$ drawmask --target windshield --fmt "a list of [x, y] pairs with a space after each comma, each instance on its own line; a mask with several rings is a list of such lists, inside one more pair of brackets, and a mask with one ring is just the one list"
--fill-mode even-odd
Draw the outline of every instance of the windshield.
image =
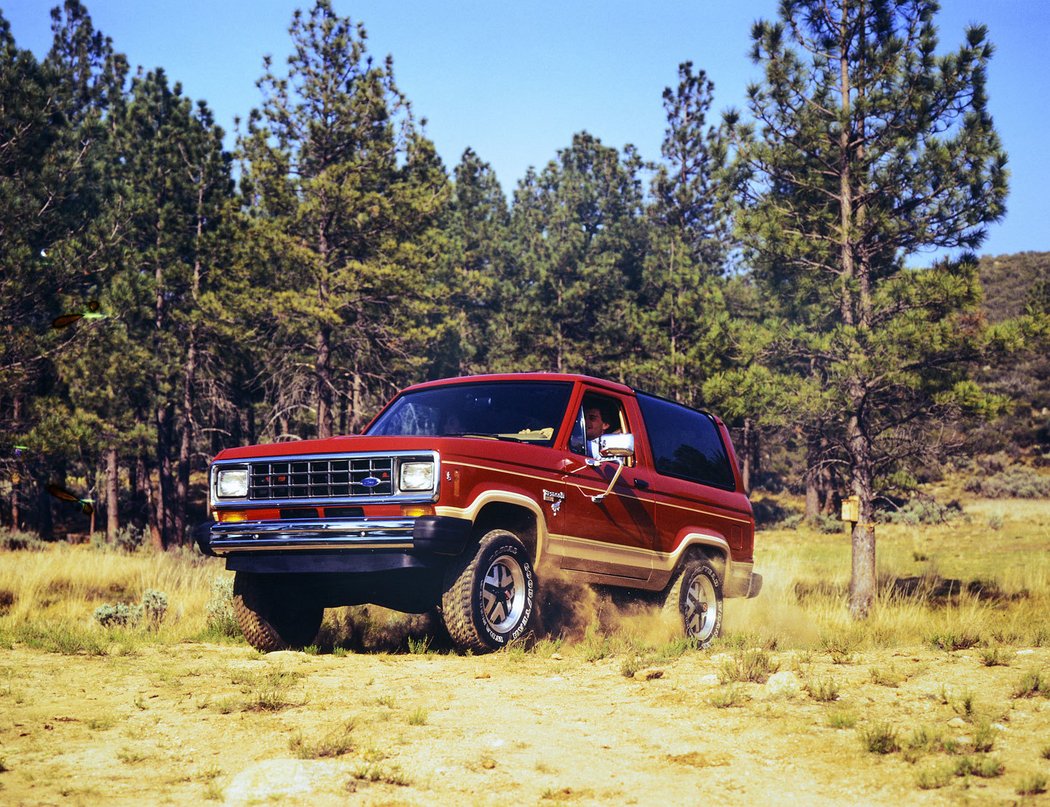
[[457, 384], [408, 392], [397, 399], [366, 432], [370, 435], [395, 436], [402, 435], [463, 436], [531, 443], [550, 446], [565, 413], [573, 385], [563, 382], [491, 382], [472, 384]]

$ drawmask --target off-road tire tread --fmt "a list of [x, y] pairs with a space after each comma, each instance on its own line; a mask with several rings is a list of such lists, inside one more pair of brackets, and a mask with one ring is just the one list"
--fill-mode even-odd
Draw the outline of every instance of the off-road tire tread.
[[282, 631], [262, 614], [265, 609], [265, 596], [252, 576], [239, 573], [235, 576], [233, 602], [234, 614], [245, 638], [252, 647], [261, 652], [271, 652], [300, 648], [307, 645], [316, 635], [323, 617], [323, 608], [317, 607], [304, 609], [298, 621]]
[[472, 597], [474, 576], [485, 549], [497, 540], [509, 538], [520, 544], [516, 536], [507, 530], [495, 529], [485, 534], [481, 539], [476, 549], [465, 565], [457, 564], [450, 566], [446, 574], [442, 602], [443, 620], [454, 645], [462, 652], [468, 651], [480, 654], [492, 653], [495, 649], [483, 640], [474, 622]]
[[[680, 609], [680, 604], [683, 582], [690, 576], [687, 572], [699, 566], [705, 566], [713, 572], [713, 577], [716, 582], [716, 592], [718, 596], [718, 607], [724, 610], [724, 596], [721, 577], [709, 559], [703, 556], [693, 555], [682, 562], [674, 574], [672, 581], [664, 596], [662, 611], [666, 616], [675, 618], [685, 631], [684, 619]], [[719, 627], [708, 641], [701, 646], [706, 647], [721, 634], [721, 619]]]

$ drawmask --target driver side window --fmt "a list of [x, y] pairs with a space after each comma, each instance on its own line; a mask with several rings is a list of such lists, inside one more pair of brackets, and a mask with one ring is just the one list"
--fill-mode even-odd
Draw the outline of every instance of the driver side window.
[[625, 431], [627, 425], [622, 407], [617, 400], [605, 396], [589, 393], [584, 396], [570, 440], [570, 451], [592, 458], [598, 458], [598, 438], [605, 434], [621, 433]]

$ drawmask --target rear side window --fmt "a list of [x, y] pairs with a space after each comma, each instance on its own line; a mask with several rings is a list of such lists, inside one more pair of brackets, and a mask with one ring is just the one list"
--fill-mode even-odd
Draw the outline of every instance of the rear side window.
[[657, 472], [666, 475], [727, 489], [735, 489], [735, 481], [726, 450], [714, 421], [709, 415], [657, 398], [638, 393], [637, 397], [651, 444]]

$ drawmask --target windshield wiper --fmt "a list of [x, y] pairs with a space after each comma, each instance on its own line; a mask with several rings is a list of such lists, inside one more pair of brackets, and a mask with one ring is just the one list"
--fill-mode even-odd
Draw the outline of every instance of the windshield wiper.
[[476, 437], [520, 443], [525, 441], [518, 438], [496, 433], [472, 432], [461, 432], [457, 433], [446, 433], [440, 436], [449, 437]]

